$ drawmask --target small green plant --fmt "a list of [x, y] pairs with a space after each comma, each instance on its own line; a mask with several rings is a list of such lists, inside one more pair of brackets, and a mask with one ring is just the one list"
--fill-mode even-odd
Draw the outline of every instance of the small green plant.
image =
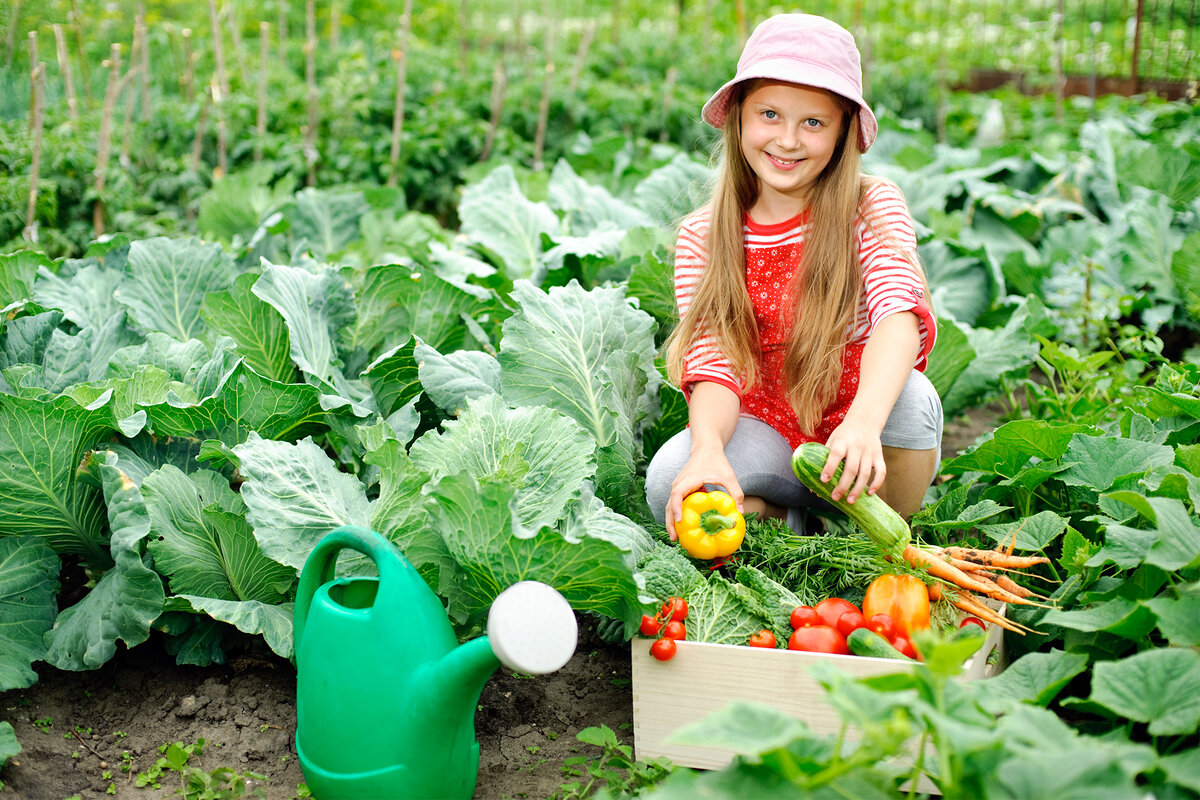
[[125, 732], [119, 731], [115, 731], [112, 736], [118, 740], [123, 739], [129, 735]]
[[580, 800], [604, 789], [613, 795], [635, 795], [641, 790], [661, 782], [674, 768], [667, 759], [635, 760], [630, 746], [621, 743], [614, 732], [606, 725], [584, 728], [575, 736], [581, 743], [594, 745], [602, 749], [598, 756], [574, 756], [564, 760], [562, 771], [575, 779], [562, 785], [554, 800]]
[[163, 744], [157, 749], [163, 754], [150, 769], [138, 774], [136, 782], [138, 787], [162, 788], [160, 780], [167, 771], [179, 773], [180, 789], [176, 792], [187, 800], [233, 800], [244, 797], [265, 798], [266, 794], [255, 782], [267, 780], [267, 776], [250, 771], [238, 772], [230, 767], [220, 767], [208, 771], [188, 763], [194, 758], [200, 758], [206, 742], [202, 737], [193, 745], [185, 745], [181, 742]]
[[34, 720], [33, 724], [40, 729], [43, 733], [48, 734], [50, 733], [50, 729], [53, 725], [53, 719], [50, 717], [46, 717], [40, 719]]
[[122, 751], [120, 770], [124, 772], [128, 773], [132, 770], [133, 762], [132, 754], [127, 750]]

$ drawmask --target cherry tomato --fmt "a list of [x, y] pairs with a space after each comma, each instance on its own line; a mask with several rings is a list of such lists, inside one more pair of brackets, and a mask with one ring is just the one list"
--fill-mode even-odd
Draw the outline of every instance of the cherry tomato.
[[984, 622], [978, 618], [973, 616], [966, 616], [960, 623], [960, 628], [970, 625], [975, 625], [986, 631], [986, 626]]
[[892, 642], [893, 647], [903, 654], [915, 660], [919, 660], [919, 655], [913, 643], [906, 637], [902, 635], [898, 635]]
[[880, 613], [871, 616], [867, 623], [867, 627], [890, 642], [896, 636], [896, 630], [894, 622], [889, 614]]
[[803, 627], [814, 625], [821, 624], [820, 618], [813, 607], [802, 605], [793, 610], [790, 619], [790, 623], [793, 630]]
[[681, 621], [686, 619], [688, 615], [688, 603], [681, 597], [671, 597], [663, 605], [660, 612], [661, 618], [665, 621]]
[[845, 638], [834, 628], [823, 625], [813, 625], [796, 629], [789, 639], [788, 650], [848, 655], [849, 651]]
[[674, 639], [662, 638], [654, 641], [650, 648], [651, 655], [658, 660], [662, 661], [666, 661], [674, 657], [677, 651], [676, 641]]
[[686, 639], [686, 628], [684, 623], [676, 620], [670, 620], [662, 627], [662, 634], [664, 638], [675, 640], [679, 640]]
[[749, 637], [748, 645], [752, 647], [771, 648], [776, 648], [777, 644], [777, 640], [773, 633], [769, 630], [764, 629], [757, 632]]
[[642, 617], [639, 630], [642, 635], [649, 637], [654, 637], [658, 635], [661, 627], [661, 621], [656, 617], [649, 616], [644, 614]]
[[860, 611], [857, 606], [841, 598], [828, 598], [819, 602], [814, 608], [820, 618], [820, 623], [832, 628], [836, 628], [841, 615], [850, 611]]
[[854, 630], [867, 627], [868, 625], [867, 621], [859, 611], [850, 611], [841, 615], [837, 622], [836, 629], [844, 636], [848, 637]]

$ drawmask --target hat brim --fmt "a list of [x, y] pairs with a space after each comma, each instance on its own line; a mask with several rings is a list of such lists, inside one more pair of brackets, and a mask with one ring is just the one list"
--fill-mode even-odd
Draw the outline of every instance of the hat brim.
[[723, 126], [734, 88], [745, 81], [757, 79], [773, 80], [825, 89], [854, 102], [859, 108], [859, 143], [861, 152], [866, 152], [875, 139], [878, 131], [877, 119], [855, 85], [841, 75], [817, 62], [806, 59], [802, 56], [761, 60], [728, 82], [713, 94], [703, 107], [702, 117], [706, 123], [719, 130]]

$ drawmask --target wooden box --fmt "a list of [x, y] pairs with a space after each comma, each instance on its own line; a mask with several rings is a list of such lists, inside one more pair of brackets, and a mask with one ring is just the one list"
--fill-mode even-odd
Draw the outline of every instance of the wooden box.
[[[667, 756], [677, 765], [707, 769], [721, 769], [731, 761], [735, 753], [723, 749], [684, 745], [668, 741], [669, 736], [678, 728], [697, 722], [717, 710], [714, 700], [769, 702], [781, 711], [803, 720], [817, 735], [837, 734], [842, 722], [825, 698], [824, 689], [808, 671], [811, 665], [828, 660], [855, 677], [867, 677], [911, 669], [911, 665], [895, 660], [681, 641], [674, 659], [660, 663], [649, 654], [649, 639], [635, 638], [631, 645], [635, 757], [640, 760]], [[1004, 667], [1002, 629], [989, 624], [987, 639], [978, 653], [966, 664], [960, 680], [968, 681], [993, 676]]]

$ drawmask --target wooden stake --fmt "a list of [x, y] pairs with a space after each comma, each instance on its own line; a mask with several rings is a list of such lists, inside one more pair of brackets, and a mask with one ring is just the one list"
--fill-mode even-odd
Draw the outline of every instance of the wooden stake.
[[316, 80], [315, 51], [317, 46], [315, 27], [315, 0], [306, 0], [306, 36], [305, 47], [306, 65], [305, 69], [308, 105], [308, 122], [305, 134], [305, 157], [307, 168], [306, 185], [314, 186], [316, 182], [317, 143], [317, 129], [319, 120], [318, 107], [319, 95]]
[[[38, 57], [38, 52], [37, 31], [29, 31], [28, 36], [29, 57], [31, 85], [37, 70], [39, 62]], [[31, 90], [29, 114], [29, 130], [32, 132], [34, 121], [34, 109], [35, 99]]]
[[214, 179], [221, 179], [227, 172], [227, 134], [225, 121], [223, 113], [223, 96], [219, 85], [214, 78], [210, 86], [213, 107], [216, 119], [217, 145], [217, 164], [213, 172]]
[[6, 58], [5, 63], [7, 67], [11, 68], [15, 54], [16, 41], [15, 40], [15, 33], [19, 23], [22, 0], [14, 0], [10, 10], [10, 15], [5, 45], [6, 51]]
[[595, 35], [596, 23], [594, 19], [589, 21], [583, 32], [568, 85], [568, 92], [572, 94], [576, 91], [582, 72], [586, 65], [589, 50]]
[[106, 174], [108, 165], [110, 146], [112, 117], [116, 99], [121, 87], [121, 68], [120, 45], [115, 43], [110, 46], [110, 57], [102, 63], [109, 70], [98, 137], [97, 156], [94, 174], [94, 187], [97, 200], [93, 208], [93, 225], [95, 234], [100, 237], [105, 231], [105, 210], [103, 197], [106, 186]]
[[59, 69], [63, 79], [68, 110], [70, 119], [75, 122], [78, 118], [78, 103], [75, 95], [73, 75], [64, 34], [60, 24], [54, 23], [53, 30], [56, 42], [56, 54]]
[[210, 27], [212, 39], [212, 43], [217, 80], [223, 92], [227, 91], [227, 79], [222, 41], [222, 37], [217, 6], [217, 0], [209, 0], [208, 4], [209, 8]]
[[745, 0], [736, 0], [735, 6], [739, 43], [744, 45], [748, 37], [747, 18], [745, 4]]
[[36, 243], [38, 239], [37, 204], [40, 163], [40, 152], [42, 143], [45, 75], [46, 68], [44, 63], [40, 63], [31, 73], [31, 92], [34, 104], [32, 153], [30, 179], [30, 186], [26, 227], [24, 231], [25, 238], [32, 243]]
[[395, 97], [391, 145], [389, 160], [389, 172], [386, 185], [392, 187], [397, 186], [405, 106], [407, 62], [407, 50], [411, 26], [412, 0], [405, 0], [404, 12], [401, 18], [400, 40], [397, 47], [393, 52], [393, 58], [396, 62], [396, 73], [397, 85]]
[[491, 99], [491, 116], [489, 127], [481, 157], [481, 161], [485, 161], [489, 158], [502, 117], [503, 106], [507, 88], [507, 73], [504, 66], [503, 54], [501, 54], [494, 63]]
[[79, 62], [81, 78], [81, 95], [87, 105], [90, 100], [90, 68], [87, 60], [79, 12], [76, 0], [71, 0], [71, 20], [76, 43], [76, 52]]
[[194, 99], [194, 74], [197, 55], [193, 50], [191, 39], [193, 34], [190, 28], [183, 28], [181, 32], [184, 52], [184, 72], [180, 79], [180, 83], [185, 101], [189, 103]]
[[139, 91], [141, 106], [141, 117], [143, 121], [148, 121], [151, 117], [151, 109], [149, 87], [150, 64], [148, 34], [148, 30], [145, 21], [145, 12], [144, 5], [139, 2], [135, 30], [135, 43], [140, 54], [139, 75]]
[[256, 163], [262, 160], [263, 141], [266, 134], [267, 111], [266, 107], [267, 97], [269, 41], [270, 24], [266, 22], [260, 22], [259, 29], [260, 37], [259, 70], [257, 88], [256, 141], [254, 146], [253, 159]]

